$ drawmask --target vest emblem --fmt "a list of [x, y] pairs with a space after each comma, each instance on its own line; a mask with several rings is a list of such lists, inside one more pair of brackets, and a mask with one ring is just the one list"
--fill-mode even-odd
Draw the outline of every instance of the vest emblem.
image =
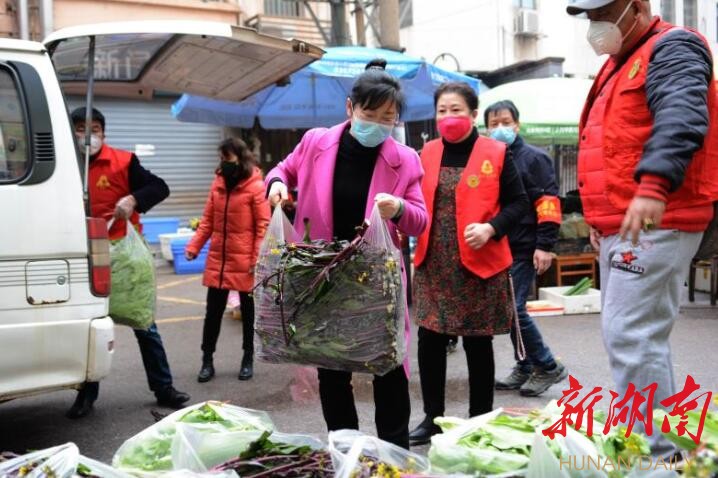
[[640, 70], [641, 64], [641, 59], [639, 58], [634, 61], [634, 62], [628, 74], [628, 79], [630, 80], [636, 77], [636, 76]]
[[96, 187], [101, 190], [108, 189], [111, 185], [106, 175], [101, 175], [96, 184]]

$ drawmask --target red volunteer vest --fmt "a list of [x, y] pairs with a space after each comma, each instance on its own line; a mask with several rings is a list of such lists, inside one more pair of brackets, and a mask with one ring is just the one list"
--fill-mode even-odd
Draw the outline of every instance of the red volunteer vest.
[[[112, 148], [104, 144], [96, 158], [90, 162], [88, 184], [92, 217], [103, 218], [109, 221], [113, 216], [117, 201], [123, 197], [131, 194], [129, 182], [129, 167], [132, 155], [130, 152]], [[109, 231], [110, 240], [122, 239], [126, 234], [126, 220], [116, 219]], [[135, 211], [129, 220], [141, 233], [141, 226], [139, 222], [139, 214]]]
[[[648, 107], [645, 87], [648, 65], [656, 42], [675, 27], [655, 17], [650, 28], [657, 32], [650, 37], [620, 67], [612, 57], [602, 67], [589, 94], [579, 126], [578, 181], [586, 221], [606, 235], [618, 232], [624, 215], [637, 190], [634, 173], [653, 128], [653, 118]], [[661, 224], [661, 228], [673, 228], [690, 232], [704, 231], [713, 216], [712, 202], [718, 199], [718, 99], [715, 81], [710, 82], [708, 93], [709, 128], [702, 149], [697, 152], [686, 171], [684, 182], [680, 188], [669, 195], [666, 211]]]
[[[485, 280], [510, 267], [512, 259], [507, 238], [503, 237], [499, 240], [490, 239], [481, 249], [474, 250], [469, 247], [463, 237], [465, 228], [472, 223], [486, 223], [500, 212], [499, 196], [500, 190], [500, 180], [506, 149], [505, 144], [483, 137], [478, 137], [456, 189], [456, 208], [457, 238], [461, 261], [465, 268]], [[444, 147], [441, 138], [427, 143], [422, 150], [421, 159], [425, 173], [422, 183], [422, 190], [426, 203], [429, 219], [428, 226], [419, 237], [415, 257], [415, 267], [420, 266], [426, 257], [433, 219], [435, 193], [439, 180], [439, 175]]]

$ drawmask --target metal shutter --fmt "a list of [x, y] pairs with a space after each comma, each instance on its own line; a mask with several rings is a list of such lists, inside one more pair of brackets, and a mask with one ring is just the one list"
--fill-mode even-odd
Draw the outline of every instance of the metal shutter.
[[[94, 104], [106, 117], [106, 140], [109, 145], [137, 153], [142, 165], [166, 181], [171, 191], [170, 197], [150, 211], [147, 216], [177, 217], [184, 221], [201, 215], [218, 161], [217, 147], [223, 138], [223, 128], [213, 125], [180, 122], [171, 117], [170, 106], [175, 99], [156, 99], [150, 102], [96, 98]], [[84, 98], [70, 97], [68, 103], [71, 110], [84, 104]], [[143, 145], [154, 146], [154, 155], [142, 155]]]

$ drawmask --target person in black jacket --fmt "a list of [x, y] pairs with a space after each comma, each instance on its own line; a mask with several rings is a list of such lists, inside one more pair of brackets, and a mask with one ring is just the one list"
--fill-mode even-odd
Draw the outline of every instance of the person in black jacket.
[[[521, 219], [519, 226], [509, 231], [509, 242], [514, 261], [511, 270], [521, 333], [526, 350], [526, 358], [518, 361], [509, 376], [494, 383], [497, 390], [518, 390], [523, 396], [538, 396], [549, 388], [567, 377], [568, 372], [565, 366], [555, 360], [550, 350], [545, 344], [538, 327], [526, 310], [526, 300], [537, 274], [542, 274], [550, 267], [553, 259], [552, 251], [557, 240], [561, 219], [561, 213], [557, 187], [552, 159], [542, 150], [526, 143], [519, 135], [519, 112], [513, 102], [506, 100], [492, 104], [484, 110], [484, 121], [491, 137], [508, 145], [530, 201], [535, 208]], [[516, 351], [516, 334], [512, 333], [511, 337]]]
[[[93, 109], [91, 126], [92, 134], [90, 149], [89, 191], [92, 216], [107, 218], [113, 217], [117, 219], [109, 231], [110, 239], [120, 239], [125, 236], [125, 219], [136, 225], [139, 220], [138, 213], [144, 213], [168, 197], [170, 192], [166, 183], [141, 165], [136, 155], [125, 151], [118, 150], [104, 144], [105, 118], [99, 110]], [[154, 392], [158, 405], [173, 408], [180, 408], [190, 399], [189, 395], [174, 388], [171, 373], [166, 354], [157, 326], [153, 323], [147, 330], [134, 330], [140, 350], [150, 389]], [[79, 392], [74, 403], [66, 414], [68, 418], [82, 418], [91, 411], [99, 393], [99, 382], [87, 382]], [[86, 108], [78, 108], [72, 112], [71, 117], [80, 148], [84, 150], [84, 140], [86, 128]], [[97, 180], [92, 180], [98, 173], [100, 167], [102, 173]], [[127, 167], [127, 172], [119, 170]], [[116, 166], [122, 163], [122, 168]]]

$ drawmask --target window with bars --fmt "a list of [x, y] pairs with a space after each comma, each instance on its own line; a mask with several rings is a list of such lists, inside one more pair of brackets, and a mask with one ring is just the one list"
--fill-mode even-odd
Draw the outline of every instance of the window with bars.
[[684, 22], [684, 27], [694, 28], [698, 28], [697, 13], [697, 0], [684, 0], [683, 4]]
[[661, 11], [661, 15], [664, 20], [671, 23], [675, 23], [675, 4], [674, 0], [661, 0], [660, 7]]
[[264, 14], [272, 16], [295, 17], [302, 17], [302, 12], [301, 5], [299, 2], [283, 0], [264, 0]]
[[535, 10], [537, 7], [537, 0], [513, 0], [514, 6], [523, 9], [528, 9]]
[[413, 25], [413, 0], [399, 0], [400, 8], [400, 28], [405, 28], [409, 27]]

